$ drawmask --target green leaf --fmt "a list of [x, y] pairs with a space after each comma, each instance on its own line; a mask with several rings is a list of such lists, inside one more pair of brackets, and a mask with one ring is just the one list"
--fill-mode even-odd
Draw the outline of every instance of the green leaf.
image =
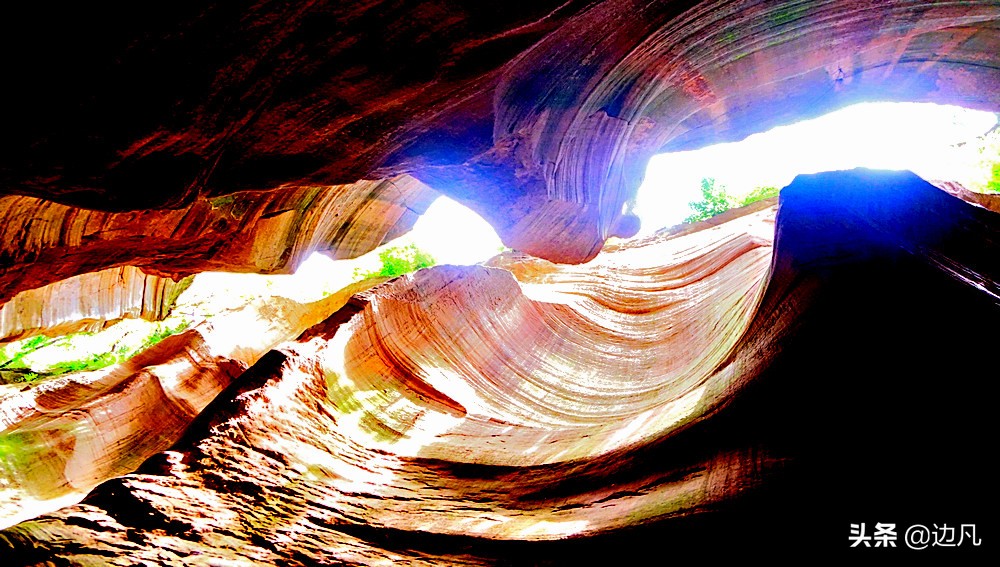
[[364, 279], [376, 277], [395, 277], [421, 269], [435, 265], [436, 261], [431, 255], [420, 249], [413, 243], [406, 246], [397, 246], [386, 248], [379, 253], [381, 267], [378, 271], [362, 272], [356, 268], [354, 275], [356, 279]]

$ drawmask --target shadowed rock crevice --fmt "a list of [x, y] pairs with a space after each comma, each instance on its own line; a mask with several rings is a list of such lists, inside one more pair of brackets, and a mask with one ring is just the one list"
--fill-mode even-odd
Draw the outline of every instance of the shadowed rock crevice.
[[[635, 242], [607, 241], [636, 232], [629, 210], [650, 155], [727, 141], [864, 100], [928, 101], [1000, 111], [1000, 8], [995, 1], [605, 1], [287, 3], [264, 0], [241, 6], [175, 3], [144, 12], [86, 6], [59, 12], [30, 6], [4, 20], [0, 46], [9, 54], [0, 141], [0, 301], [17, 312], [22, 291], [52, 302], [65, 289], [119, 269], [152, 290], [151, 301], [134, 301], [121, 277], [121, 300], [95, 302], [101, 319], [158, 312], [160, 281], [206, 270], [271, 273], [290, 272], [312, 251], [353, 258], [406, 231], [440, 191], [486, 217], [512, 249], [480, 267], [439, 266], [385, 282], [367, 281], [311, 305], [271, 299], [184, 332], [117, 367], [0, 392], [0, 508], [9, 526], [0, 533], [0, 556], [10, 563], [187, 564], [193, 559], [254, 565], [458, 565], [611, 563], [690, 550], [702, 556], [801, 548], [833, 554], [847, 550], [850, 523], [982, 523], [996, 494], [986, 463], [992, 399], [984, 386], [995, 372], [989, 340], [1000, 318], [1000, 226], [993, 200], [944, 183], [943, 191], [910, 174], [852, 171], [799, 177], [779, 199]], [[55, 308], [7, 333], [43, 332], [63, 320]]]
[[[990, 359], [973, 353], [954, 359], [972, 337], [988, 332], [1000, 315], [991, 287], [996, 280], [996, 214], [960, 201], [912, 175], [857, 171], [800, 177], [782, 193], [773, 257], [767, 245], [761, 271], [739, 269], [698, 293], [706, 274], [727, 272], [766, 242], [758, 233], [774, 209], [750, 210], [714, 227], [612, 248], [583, 266], [558, 266], [527, 257], [499, 257], [517, 278], [489, 268], [435, 267], [373, 289], [327, 323], [267, 356], [209, 406], [179, 445], [95, 492], [85, 502], [13, 527], [4, 534], [12, 552], [23, 552], [26, 540], [71, 559], [89, 551], [57, 542], [86, 542], [87, 549], [156, 562], [198, 554], [265, 564], [421, 562], [456, 564], [562, 564], [610, 557], [607, 546], [652, 550], [667, 540], [679, 550], [699, 549], [730, 529], [744, 549], [767, 549], [769, 527], [795, 516], [803, 521], [786, 526], [787, 548], [842, 547], [842, 527], [857, 516], [891, 515], [901, 523], [934, 513], [984, 522], [988, 510], [976, 496], [990, 490], [984, 466], [955, 466], [980, 459], [988, 400], [972, 393], [978, 376], [989, 375]], [[450, 308], [465, 310], [467, 331], [485, 353], [503, 353], [507, 371], [524, 373], [518, 382], [539, 384], [545, 369], [524, 356], [543, 341], [548, 354], [578, 348], [574, 360], [596, 355], [628, 337], [628, 320], [650, 316], [647, 308], [613, 317], [586, 301], [601, 296], [603, 306], [635, 307], [635, 301], [613, 301], [639, 288], [650, 302], [679, 289], [693, 312], [676, 320], [693, 320], [725, 303], [711, 297], [742, 281], [763, 283], [741, 331], [710, 336], [713, 346], [678, 350], [709, 362], [697, 388], [705, 391], [681, 420], [637, 419], [648, 406], [668, 417], [689, 394], [681, 373], [657, 379], [662, 361], [641, 373], [626, 363], [617, 371], [565, 373], [559, 387], [578, 390], [575, 397], [529, 389], [501, 404], [472, 403], [495, 391], [472, 343], [452, 351], [436, 337], [435, 326], [451, 324]], [[533, 330], [534, 342], [507, 338], [498, 322], [511, 318], [507, 305], [545, 321], [545, 309], [560, 309], [562, 330], [550, 340]], [[641, 266], [641, 259], [663, 259], [668, 248], [717, 251], [690, 261], [675, 254], [672, 266]], [[139, 499], [142, 519], [119, 515], [107, 493]], [[603, 386], [617, 392], [600, 419], [591, 424], [587, 415], [602, 408], [601, 397], [587, 391]], [[439, 392], [457, 392], [467, 412], [461, 415], [426, 389], [430, 383]], [[647, 340], [651, 352], [673, 341], [691, 342], [703, 334], [689, 330], [672, 339]], [[351, 348], [353, 341], [379, 336], [386, 341], [379, 349]], [[952, 487], [947, 495], [913, 498], [937, 483]], [[599, 321], [605, 335], [585, 334], [587, 321]], [[970, 268], [959, 277], [949, 267], [960, 260]], [[756, 247], [731, 246], [751, 233]], [[514, 326], [526, 336], [533, 327], [523, 320]], [[666, 379], [656, 388], [639, 388], [644, 381]], [[651, 290], [658, 274], [672, 284]], [[632, 362], [649, 354], [630, 346]], [[591, 395], [589, 406], [577, 409], [580, 395]], [[452, 332], [454, 343], [473, 340]]]
[[[546, 2], [497, 6], [460, 2], [376, 2], [352, 8], [327, 0], [296, 7], [265, 0], [244, 11], [220, 6], [161, 8], [152, 19], [133, 13], [124, 22], [85, 11], [75, 20], [27, 11], [3, 41], [38, 46], [7, 71], [21, 89], [7, 89], [8, 128], [0, 158], [0, 191], [106, 210], [174, 208], [237, 192], [350, 184], [362, 179], [391, 179], [405, 172], [466, 204], [489, 221], [508, 246], [551, 260], [576, 263], [592, 258], [610, 235], [627, 236], [634, 220], [621, 212], [634, 195], [650, 155], [741, 138], [777, 125], [819, 115], [861, 100], [956, 102], [968, 107], [996, 110], [999, 74], [996, 3], [986, 0], [957, 4], [906, 0], [868, 4], [839, 0], [806, 3], [756, 0], [694, 2], [610, 0], [602, 2]], [[395, 223], [370, 210], [369, 223]], [[48, 37], [44, 49], [26, 38]], [[104, 40], [78, 42], [80, 34]], [[53, 81], [74, 85], [56, 89]]]

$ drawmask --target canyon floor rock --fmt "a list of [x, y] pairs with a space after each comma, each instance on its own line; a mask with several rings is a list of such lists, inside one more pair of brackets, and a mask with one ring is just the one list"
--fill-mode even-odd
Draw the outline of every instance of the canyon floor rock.
[[[436, 266], [390, 280], [363, 281], [313, 303], [265, 297], [173, 336], [118, 366], [27, 385], [0, 385], [0, 555], [4, 564], [153, 565], [565, 565], [807, 551], [837, 555], [849, 551], [850, 524], [896, 523], [899, 538], [910, 524], [976, 524], [987, 547], [996, 484], [989, 470], [994, 360], [990, 343], [1000, 318], [1000, 223], [994, 198], [904, 172], [846, 171], [800, 176], [771, 200], [638, 240], [631, 206], [650, 155], [731, 140], [863, 100], [927, 101], [1000, 111], [1000, 6], [995, 2], [606, 1], [287, 3], [264, 0], [248, 6], [174, 3], [149, 12], [80, 5], [59, 13], [31, 6], [7, 20], [0, 42], [8, 58], [0, 151], [0, 327], [4, 340], [96, 328], [127, 317], [162, 319], [180, 279], [207, 270], [288, 274], [314, 251], [339, 259], [357, 257], [408, 231], [437, 195], [449, 195], [484, 216], [511, 249], [478, 266]], [[966, 544], [954, 557], [983, 550]]]

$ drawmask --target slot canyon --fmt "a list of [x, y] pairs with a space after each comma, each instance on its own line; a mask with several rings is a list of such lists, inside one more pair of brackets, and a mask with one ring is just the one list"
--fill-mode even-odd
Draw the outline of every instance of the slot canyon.
[[[190, 326], [105, 368], [70, 372], [35, 382], [0, 383], [0, 565], [607, 565], [755, 557], [777, 563], [789, 551], [860, 558], [918, 555], [902, 541], [908, 525], [976, 525], [981, 544], [924, 550], [928, 556], [958, 560], [996, 549], [992, 504], [998, 498], [987, 449], [995, 442], [987, 384], [1000, 377], [990, 354], [1000, 323], [1000, 196], [905, 172], [859, 169], [800, 175], [774, 198], [641, 237], [632, 207], [651, 156], [731, 141], [863, 101], [935, 102], [1000, 113], [1000, 2], [987, 1], [617, 0], [364, 0], [156, 3], [151, 5], [27, 4], [5, 15], [0, 178], [0, 343], [99, 329], [127, 320], [164, 321], [187, 277], [205, 272], [289, 275], [313, 253], [348, 262], [408, 232], [437, 196], [448, 196], [486, 218], [509, 249], [476, 266], [438, 265], [398, 277], [364, 279], [312, 301], [264, 295]], [[850, 548], [850, 529], [895, 524], [895, 550]]]

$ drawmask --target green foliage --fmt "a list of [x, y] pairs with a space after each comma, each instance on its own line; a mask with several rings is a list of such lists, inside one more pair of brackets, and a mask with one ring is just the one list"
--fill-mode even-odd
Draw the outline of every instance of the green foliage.
[[225, 195], [210, 200], [209, 202], [213, 208], [218, 208], [233, 204], [235, 201], [235, 195]]
[[[135, 347], [124, 345], [110, 352], [89, 354], [79, 359], [59, 362], [46, 369], [42, 377], [47, 377], [76, 372], [97, 370], [127, 360], [137, 353], [149, 348], [170, 336], [179, 333], [190, 326], [190, 321], [182, 320], [174, 326], [159, 325]], [[30, 382], [40, 378], [39, 374], [30, 369], [23, 359], [34, 352], [50, 346], [57, 347], [70, 348], [75, 337], [93, 335], [88, 331], [54, 338], [39, 335], [9, 345], [0, 349], [0, 369], [5, 370], [6, 380], [16, 382]]]
[[388, 247], [379, 253], [379, 258], [381, 262], [381, 268], [377, 271], [361, 272], [358, 268], [354, 272], [355, 279], [365, 279], [377, 277], [394, 277], [435, 265], [436, 261], [430, 254], [421, 250], [414, 244], [401, 247]]
[[156, 330], [150, 335], [144, 339], [140, 347], [133, 352], [139, 352], [147, 349], [160, 342], [170, 336], [179, 333], [188, 328], [190, 324], [187, 320], [181, 320], [175, 327], [162, 327], [158, 325]]
[[7, 368], [14, 369], [26, 367], [23, 361], [24, 357], [51, 343], [52, 340], [42, 335], [38, 335], [25, 340], [21, 342], [17, 345], [17, 349], [12, 355], [7, 355], [7, 348], [5, 347], [0, 355], [0, 368]]
[[726, 191], [725, 185], [717, 184], [715, 178], [702, 178], [701, 183], [702, 200], [690, 202], [689, 206], [694, 213], [684, 219], [684, 223], [692, 223], [707, 219], [726, 211], [736, 205], [735, 201]]
[[231, 194], [210, 199], [209, 202], [213, 209], [228, 209], [228, 213], [234, 217], [241, 217], [250, 209], [250, 201], [244, 198], [238, 198], [237, 195]]
[[[981, 171], [986, 179], [985, 183], [979, 182], [970, 183], [970, 188], [987, 192], [1000, 193], [1000, 125], [997, 125], [989, 132], [977, 138], [975, 148], [978, 154], [978, 161]], [[997, 118], [1000, 120], [1000, 113]]]
[[38, 379], [38, 374], [34, 372], [26, 372], [17, 377], [17, 382], [33, 382]]
[[57, 375], [76, 372], [97, 370], [119, 362], [119, 356], [114, 352], [94, 354], [82, 359], [62, 362], [55, 364], [49, 368], [49, 373], [53, 375]]
[[768, 186], [762, 186], [760, 187], [756, 187], [739, 202], [739, 206], [746, 206], [755, 202], [765, 199], [778, 196], [780, 190], [778, 187]]
[[32, 372], [24, 372], [20, 370], [15, 371], [10, 371], [0, 374], [0, 384], [7, 384], [28, 383], [33, 382], [39, 379], [39, 374]]
[[986, 191], [1000, 193], [1000, 162], [994, 162], [991, 167], [991, 178], [987, 182], [986, 187]]
[[684, 223], [692, 223], [707, 219], [733, 208], [745, 206], [760, 200], [776, 196], [779, 194], [780, 189], [772, 186], [755, 187], [749, 194], [741, 198], [736, 198], [728, 193], [725, 186], [718, 182], [713, 178], [702, 178], [701, 183], [702, 200], [690, 202], [689, 206], [694, 213], [684, 219]]
[[186, 320], [181, 320], [178, 324], [172, 327], [157, 326], [155, 330], [142, 341], [138, 347], [132, 348], [122, 346], [110, 352], [100, 353], [95, 353], [80, 359], [60, 362], [55, 364], [49, 368], [47, 374], [52, 375], [58, 375], [76, 372], [97, 370], [126, 361], [136, 354], [145, 350], [157, 344], [166, 338], [184, 330], [191, 324]]
[[6, 466], [10, 470], [26, 470], [24, 452], [29, 445], [27, 442], [26, 435], [22, 433], [12, 433], [0, 435], [0, 467]]

